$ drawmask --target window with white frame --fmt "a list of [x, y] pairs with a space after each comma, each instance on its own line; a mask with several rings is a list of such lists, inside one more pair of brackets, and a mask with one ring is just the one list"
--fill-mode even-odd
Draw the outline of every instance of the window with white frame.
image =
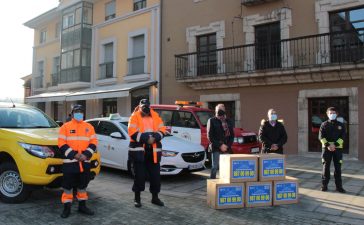
[[70, 13], [63, 16], [63, 29], [64, 29], [74, 26], [75, 22], [75, 20], [74, 13]]
[[40, 36], [39, 43], [41, 44], [46, 42], [47, 31], [45, 29], [40, 31]]
[[116, 14], [115, 13], [115, 9], [116, 5], [115, 0], [114, 0], [112, 1], [111, 1], [105, 4], [105, 21], [111, 19], [115, 18]]
[[134, 37], [132, 37], [132, 54], [131, 58], [128, 58], [128, 74], [130, 75], [141, 74], [145, 73], [144, 69], [145, 59], [145, 46], [144, 41], [145, 43], [145, 38], [144, 33], [143, 35], [139, 35]]
[[44, 70], [44, 61], [39, 61], [37, 64], [37, 74], [35, 78], [34, 79], [34, 84], [35, 88], [43, 88], [43, 84]]
[[114, 52], [113, 47], [114, 49], [114, 43], [112, 42], [103, 45], [104, 57], [103, 62], [99, 65], [100, 69], [100, 79], [111, 78], [113, 77], [113, 67], [114, 61], [113, 63], [114, 57]]
[[146, 8], [146, 0], [134, 0], [133, 9], [135, 11], [145, 8]]

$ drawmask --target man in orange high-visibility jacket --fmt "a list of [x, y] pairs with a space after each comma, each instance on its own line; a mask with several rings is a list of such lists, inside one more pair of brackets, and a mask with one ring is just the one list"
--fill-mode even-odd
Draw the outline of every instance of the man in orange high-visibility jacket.
[[129, 120], [128, 131], [130, 137], [129, 152], [129, 160], [132, 165], [132, 169], [134, 170], [134, 183], [132, 189], [135, 194], [135, 199], [134, 204], [137, 208], [141, 207], [140, 193], [145, 190], [145, 172], [149, 173], [150, 187], [150, 191], [152, 194], [152, 203], [159, 206], [164, 206], [164, 203], [158, 198], [158, 194], [160, 191], [161, 186], [160, 177], [160, 168], [161, 152], [162, 146], [160, 141], [164, 137], [166, 130], [162, 120], [156, 112], [150, 108], [149, 100], [143, 98], [135, 109]]
[[70, 215], [71, 209], [71, 204], [73, 200], [73, 188], [77, 186], [77, 198], [79, 202], [78, 212], [88, 215], [94, 215], [93, 211], [86, 207], [86, 201], [88, 197], [86, 189], [90, 180], [90, 160], [95, 151], [96, 151], [97, 139], [93, 126], [86, 122], [84, 122], [84, 108], [80, 105], [75, 105], [72, 110], [72, 120], [66, 123], [60, 128], [58, 140], [58, 145], [64, 156], [64, 162], [62, 167], [63, 173], [63, 182], [62, 186], [64, 190], [61, 201], [64, 205], [64, 209], [61, 215], [62, 218], [66, 218]]

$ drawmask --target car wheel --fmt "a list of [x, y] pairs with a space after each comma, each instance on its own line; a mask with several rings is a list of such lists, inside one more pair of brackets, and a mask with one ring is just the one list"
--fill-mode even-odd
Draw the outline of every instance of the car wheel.
[[135, 173], [134, 164], [132, 161], [128, 160], [128, 171], [131, 177], [134, 178], [135, 177]]
[[8, 203], [19, 203], [25, 201], [29, 196], [31, 192], [30, 188], [26, 185], [25, 185], [21, 179], [20, 175], [16, 166], [14, 163], [6, 162], [1, 164], [0, 165], [0, 198], [3, 202]]

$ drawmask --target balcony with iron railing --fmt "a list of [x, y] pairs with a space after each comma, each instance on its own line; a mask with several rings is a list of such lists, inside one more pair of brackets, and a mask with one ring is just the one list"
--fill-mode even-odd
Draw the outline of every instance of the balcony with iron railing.
[[261, 4], [268, 2], [277, 1], [279, 0], [241, 0], [241, 4], [245, 6], [249, 6]]
[[43, 76], [36, 76], [38, 77], [34, 77], [34, 88], [36, 89], [43, 88]]
[[313, 68], [321, 68], [326, 66], [345, 65], [351, 64], [356, 65], [364, 63], [364, 31], [354, 30], [349, 32], [329, 33], [300, 37], [267, 43], [258, 43], [247, 45], [223, 48], [208, 52], [198, 52], [175, 55], [175, 69], [176, 79], [182, 82], [192, 82], [197, 79], [212, 77], [225, 77], [231, 75], [239, 75], [244, 78], [249, 76], [253, 73], [263, 74], [268, 72], [277, 71], [288, 73], [298, 69]]
[[59, 76], [59, 72], [54, 72], [56, 73], [51, 74], [51, 86], [57, 86], [58, 84]]
[[132, 75], [143, 74], [145, 73], [144, 67], [145, 61], [145, 56], [139, 56], [137, 57], [129, 58], [127, 59], [128, 65], [128, 75]]
[[99, 80], [104, 79], [112, 78], [113, 76], [113, 62], [107, 62], [99, 64], [100, 73], [99, 78]]

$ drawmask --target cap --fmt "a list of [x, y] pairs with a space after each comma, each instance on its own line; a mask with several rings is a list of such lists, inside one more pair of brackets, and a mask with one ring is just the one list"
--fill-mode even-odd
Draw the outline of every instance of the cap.
[[142, 106], [144, 105], [149, 107], [150, 105], [150, 103], [148, 99], [142, 99], [141, 101], [140, 99], [139, 105]]
[[72, 109], [72, 113], [75, 111], [80, 111], [84, 112], [84, 107], [81, 105], [77, 104], [75, 105], [74, 105]]

